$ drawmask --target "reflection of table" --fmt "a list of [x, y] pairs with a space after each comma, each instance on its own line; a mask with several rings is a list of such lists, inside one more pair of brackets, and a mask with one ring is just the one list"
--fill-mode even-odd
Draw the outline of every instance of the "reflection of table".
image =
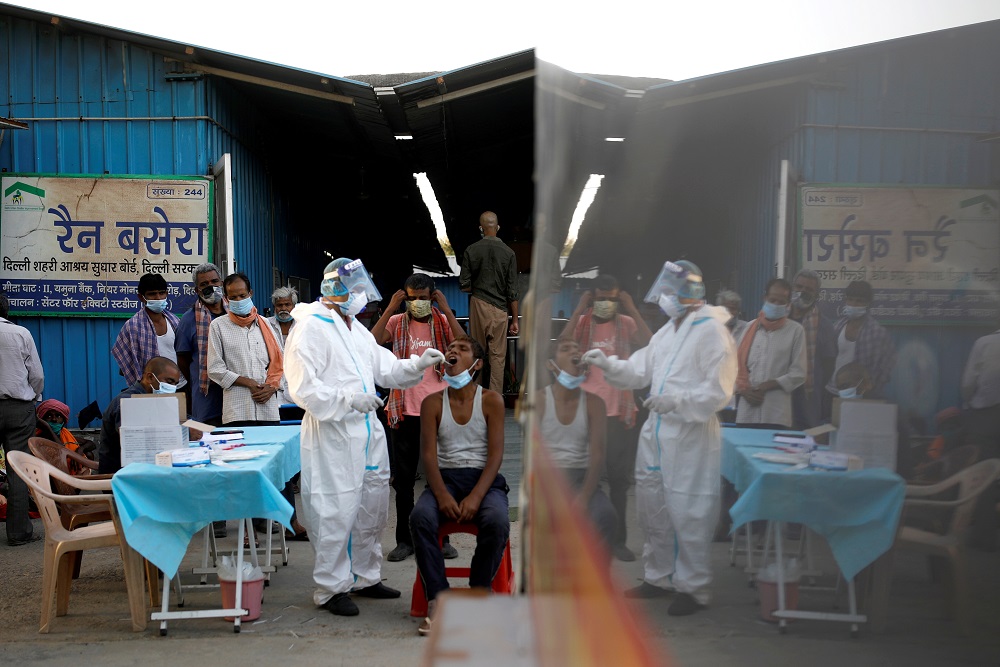
[[[114, 475], [112, 485], [126, 540], [137, 551], [162, 570], [166, 582], [176, 574], [192, 537], [212, 521], [256, 517], [275, 520], [289, 527], [292, 509], [279, 490], [299, 469], [299, 426], [294, 426], [244, 428], [247, 448], [265, 450], [269, 454], [253, 460], [234, 462], [227, 466], [210, 465], [202, 468], [176, 468], [142, 464], [130, 464]], [[219, 616], [233, 616], [233, 610], [215, 610], [211, 612], [183, 612]], [[241, 587], [238, 581], [236, 607], [240, 606]], [[242, 540], [244, 522], [240, 521], [239, 539]], [[237, 558], [242, 564], [242, 549]]]
[[[863, 569], [889, 550], [893, 544], [904, 498], [905, 483], [898, 475], [886, 469], [834, 472], [804, 469], [796, 470], [787, 465], [768, 463], [755, 458], [753, 454], [773, 446], [774, 431], [752, 429], [724, 428], [723, 432], [722, 473], [736, 488], [741, 496], [730, 512], [735, 527], [754, 520], [778, 521], [777, 551], [779, 572], [781, 568], [780, 522], [802, 523], [826, 539], [845, 578], [850, 582]], [[784, 610], [783, 587], [778, 586], [780, 610], [775, 616], [792, 617], [793, 612]], [[798, 612], [794, 617], [819, 618], [807, 612]]]

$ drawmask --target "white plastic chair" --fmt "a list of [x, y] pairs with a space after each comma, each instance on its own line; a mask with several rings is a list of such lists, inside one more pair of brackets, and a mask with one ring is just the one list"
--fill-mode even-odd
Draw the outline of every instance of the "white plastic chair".
[[[904, 523], [899, 532], [896, 542], [898, 548], [912, 550], [945, 560], [950, 566], [951, 574], [953, 614], [963, 635], [968, 633], [968, 598], [965, 559], [965, 536], [978, 496], [1000, 477], [1000, 459], [987, 459], [964, 469], [951, 477], [936, 484], [924, 486], [907, 486], [904, 508]], [[940, 532], [907, 524], [916, 518], [924, 519], [926, 524], [933, 524], [936, 519], [942, 528]], [[936, 500], [930, 498], [947, 492], [957, 486], [957, 498], [950, 500]]]

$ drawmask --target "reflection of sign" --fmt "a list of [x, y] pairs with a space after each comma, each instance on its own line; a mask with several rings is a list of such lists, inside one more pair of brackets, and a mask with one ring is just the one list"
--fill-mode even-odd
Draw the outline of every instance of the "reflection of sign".
[[190, 274], [197, 265], [209, 260], [211, 237], [211, 181], [203, 178], [169, 177], [163, 179], [43, 177], [23, 175], [3, 175], [0, 211], [0, 290], [8, 295], [13, 313], [29, 315], [78, 314], [100, 316], [131, 316], [139, 306], [135, 288], [141, 274], [160, 273], [167, 279], [171, 311], [183, 312], [195, 298]]
[[800, 266], [818, 271], [822, 279], [821, 299], [830, 315], [838, 315], [843, 304], [843, 289], [852, 281], [865, 280], [875, 288], [875, 302], [872, 313], [882, 321], [941, 323], [994, 322], [1000, 314], [1000, 192], [993, 190], [931, 188], [881, 188], [830, 186], [807, 186], [800, 189]]

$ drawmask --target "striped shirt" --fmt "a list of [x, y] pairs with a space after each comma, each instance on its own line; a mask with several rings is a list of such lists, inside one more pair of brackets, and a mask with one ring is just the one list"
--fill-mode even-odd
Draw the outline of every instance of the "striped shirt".
[[261, 330], [256, 320], [250, 327], [241, 327], [225, 315], [213, 320], [210, 327], [208, 345], [208, 371], [210, 380], [223, 388], [223, 405], [222, 420], [224, 424], [236, 421], [279, 421], [279, 410], [280, 400], [277, 393], [271, 396], [265, 404], [256, 403], [252, 398], [250, 389], [234, 384], [241, 375], [261, 383], [266, 379], [269, 358]]

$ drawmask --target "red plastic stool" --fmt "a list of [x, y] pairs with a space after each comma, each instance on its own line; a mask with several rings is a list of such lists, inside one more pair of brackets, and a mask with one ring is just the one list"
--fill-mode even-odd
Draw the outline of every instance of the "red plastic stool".
[[[499, 568], [492, 582], [492, 592], [512, 595], [515, 590], [515, 583], [509, 539], [506, 544]], [[423, 618], [427, 615], [428, 603], [421, 576], [418, 569], [412, 592], [410, 615]], [[478, 535], [478, 529], [474, 524], [466, 523], [446, 522], [440, 526], [438, 534], [439, 544], [443, 545], [443, 537], [456, 533]], [[471, 567], [445, 567], [445, 577], [469, 577]]]

